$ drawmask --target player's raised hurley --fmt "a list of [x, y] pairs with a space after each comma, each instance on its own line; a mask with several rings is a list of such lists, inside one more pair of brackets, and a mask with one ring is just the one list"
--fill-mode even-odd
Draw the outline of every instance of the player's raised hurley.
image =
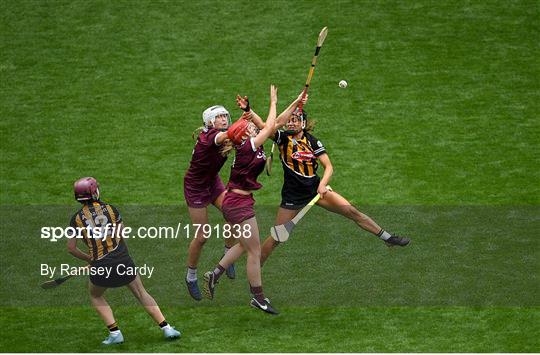
[[[273, 239], [279, 242], [283, 242], [287, 241], [291, 233], [294, 228], [299, 222], [304, 215], [315, 205], [320, 198], [320, 194], [317, 193], [315, 197], [305, 206], [301, 209], [297, 215], [290, 221], [289, 221], [284, 224], [279, 225], [271, 227], [271, 235]], [[330, 186], [327, 186], [328, 191], [332, 191], [332, 188]]]
[[[328, 33], [328, 28], [324, 27], [319, 34], [315, 51], [308, 74], [303, 93], [302, 98], [298, 106], [298, 109], [301, 110], [303, 106], [303, 101], [307, 94], [313, 75], [319, 53]], [[267, 160], [265, 166], [267, 175], [271, 175], [271, 166], [273, 159], [273, 154], [275, 143], [272, 143], [271, 153], [270, 156]]]
[[[307, 94], [314, 72], [318, 56], [320, 52], [322, 46], [326, 38], [328, 32], [328, 28], [324, 27], [319, 34], [317, 44], [314, 55], [312, 59], [311, 65], [307, 78], [304, 90], [303, 97], [304, 99]], [[298, 106], [299, 109], [302, 109], [303, 105], [303, 101], [301, 101]]]
[[273, 142], [272, 145], [270, 154], [266, 162], [265, 169], [268, 176], [270, 176], [271, 175], [272, 165], [273, 156], [275, 148], [275, 142]]

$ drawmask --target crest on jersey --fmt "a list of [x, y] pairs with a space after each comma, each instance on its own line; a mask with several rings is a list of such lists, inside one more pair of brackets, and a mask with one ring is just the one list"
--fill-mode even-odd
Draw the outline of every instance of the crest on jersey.
[[293, 159], [301, 161], [308, 161], [315, 158], [314, 154], [312, 152], [296, 151], [298, 152], [294, 152], [291, 156]]

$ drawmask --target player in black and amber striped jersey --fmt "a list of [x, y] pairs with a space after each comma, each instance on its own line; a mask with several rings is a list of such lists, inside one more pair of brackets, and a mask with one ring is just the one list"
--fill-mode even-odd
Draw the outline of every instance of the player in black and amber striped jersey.
[[[274, 138], [275, 143], [279, 146], [280, 157], [284, 173], [284, 181], [281, 193], [282, 201], [276, 217], [275, 225], [283, 224], [293, 219], [303, 207], [307, 205], [318, 193], [321, 198], [317, 201], [318, 205], [332, 212], [340, 214], [352, 220], [360, 227], [384, 240], [387, 245], [391, 246], [395, 245], [406, 246], [410, 240], [387, 232], [368, 216], [359, 211], [346, 199], [336, 192], [327, 188], [328, 184], [333, 173], [333, 166], [322, 142], [310, 133], [313, 127], [312, 122], [308, 121], [307, 112], [301, 109], [297, 109], [287, 118], [281, 117], [276, 121], [276, 132]], [[271, 237], [267, 237], [261, 248], [261, 264], [265, 261], [279, 243]], [[324, 167], [324, 173], [321, 179], [317, 174], [319, 163]], [[281, 131], [277, 130], [286, 125], [287, 131]]]
[[[86, 261], [90, 264], [90, 274], [89, 291], [92, 304], [109, 329], [109, 335], [102, 343], [106, 345], [117, 344], [124, 342], [123, 336], [118, 327], [111, 308], [103, 295], [108, 288], [113, 287], [127, 286], [149, 314], [161, 328], [165, 337], [171, 339], [180, 337], [180, 333], [166, 322], [155, 300], [145, 289], [139, 276], [133, 271], [136, 271], [135, 265], [130, 256], [125, 242], [120, 235], [122, 227], [122, 219], [117, 209], [99, 199], [99, 187], [97, 181], [90, 176], [77, 180], [74, 184], [75, 199], [81, 203], [83, 207], [71, 218], [71, 226], [82, 231], [82, 236], [90, 253], [86, 253], [77, 248], [77, 238], [68, 239], [67, 245], [68, 250], [73, 256]], [[101, 275], [97, 270], [109, 270]], [[98, 228], [101, 233], [94, 234]], [[132, 272], [124, 272], [128, 270]]]
[[[117, 255], [127, 253], [127, 249], [123, 240], [118, 233], [113, 234], [112, 226], [118, 226], [122, 223], [122, 219], [117, 209], [113, 206], [98, 200], [91, 200], [81, 206], [83, 207], [72, 217], [70, 225], [75, 228], [80, 228], [82, 236], [88, 248], [89, 255], [91, 256], [93, 261], [99, 260], [114, 251]], [[107, 225], [111, 227], [108, 231], [108, 235], [103, 238], [93, 238], [86, 227], [95, 228], [102, 228]]]

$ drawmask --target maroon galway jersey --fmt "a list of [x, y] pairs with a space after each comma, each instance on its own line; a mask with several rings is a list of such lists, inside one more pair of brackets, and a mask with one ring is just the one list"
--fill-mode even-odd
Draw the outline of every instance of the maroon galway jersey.
[[263, 186], [257, 181], [257, 178], [264, 169], [266, 158], [263, 147], [262, 145], [255, 149], [254, 146], [254, 139], [250, 138], [242, 143], [242, 145], [236, 147], [236, 155], [231, 168], [231, 173], [227, 187], [228, 189], [257, 190]]
[[207, 129], [206, 127], [199, 135], [192, 153], [192, 158], [188, 169], [184, 178], [184, 184], [194, 187], [200, 186], [205, 188], [213, 184], [217, 175], [227, 159], [227, 157], [222, 156], [220, 152], [220, 146], [215, 144], [216, 135], [221, 132], [213, 128]]

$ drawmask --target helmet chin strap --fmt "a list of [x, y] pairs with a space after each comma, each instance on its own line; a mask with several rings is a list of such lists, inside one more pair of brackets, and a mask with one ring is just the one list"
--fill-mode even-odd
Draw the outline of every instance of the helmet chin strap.
[[304, 130], [306, 126], [306, 122], [303, 118], [302, 121], [301, 129], [297, 130], [292, 130], [288, 129], [284, 131], [288, 134], [297, 134]]
[[297, 134], [301, 132], [303, 130], [286, 130], [285, 133], [293, 135], [293, 134]]

